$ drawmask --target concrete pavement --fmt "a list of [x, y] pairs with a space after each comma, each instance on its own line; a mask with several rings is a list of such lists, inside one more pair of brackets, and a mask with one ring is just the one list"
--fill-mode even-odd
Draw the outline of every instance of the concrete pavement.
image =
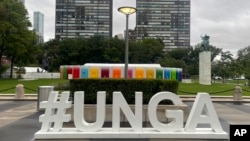
[[[41, 126], [38, 119], [39, 115], [44, 114], [41, 112], [37, 112], [37, 96], [26, 96], [22, 99], [16, 99], [11, 95], [7, 96], [0, 96], [0, 141], [12, 141], [16, 140], [21, 141], [29, 141], [33, 140], [33, 136], [36, 131], [40, 130]], [[232, 97], [212, 97], [213, 102], [221, 123], [224, 130], [229, 133], [229, 124], [250, 124], [250, 98], [245, 98], [241, 101], [234, 101]], [[181, 96], [182, 100], [191, 107], [193, 102], [194, 98], [193, 96]], [[141, 141], [147, 141], [146, 140]]]

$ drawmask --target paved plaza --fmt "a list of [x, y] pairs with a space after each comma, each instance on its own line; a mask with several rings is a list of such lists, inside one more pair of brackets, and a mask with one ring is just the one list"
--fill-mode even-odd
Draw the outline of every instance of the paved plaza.
[[[0, 96], [0, 141], [33, 141], [34, 133], [41, 129], [41, 125], [38, 119], [39, 115], [43, 114], [43, 112], [37, 112], [37, 103], [36, 98], [32, 99], [33, 98], [18, 100], [2, 98], [2, 100]], [[246, 101], [241, 102], [237, 102], [230, 100], [226, 98], [222, 98], [219, 100], [214, 98], [213, 103], [218, 115], [222, 126], [225, 131], [229, 133], [229, 124], [246, 124], [250, 125], [250, 102]], [[193, 103], [192, 98], [188, 97], [184, 97], [183, 100], [191, 109]], [[109, 140], [111, 139], [100, 139], [103, 140], [116, 141], [115, 139]], [[148, 141], [148, 139], [139, 139], [139, 141]], [[92, 139], [92, 141], [97, 141], [97, 139]], [[132, 139], [128, 139], [129, 141], [133, 141]], [[57, 141], [56, 139], [52, 141]], [[59, 140], [62, 141], [64, 140]], [[70, 140], [73, 141], [75, 140]]]

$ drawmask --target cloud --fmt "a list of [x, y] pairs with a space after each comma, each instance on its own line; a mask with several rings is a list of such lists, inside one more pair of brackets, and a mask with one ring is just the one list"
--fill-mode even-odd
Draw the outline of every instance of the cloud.
[[210, 44], [223, 49], [223, 51], [231, 51], [235, 55], [238, 50], [247, 46], [250, 45], [250, 34], [248, 31], [250, 28], [250, 24], [248, 24], [250, 21], [250, 10], [249, 8], [250, 4], [250, 0], [236, 0], [238, 1], [232, 0], [192, 0], [191, 3], [191, 44], [194, 45], [201, 42], [200, 35], [204, 33], [208, 34], [210, 37]]
[[45, 41], [47, 41], [51, 39], [54, 39], [55, 35], [55, 0], [42, 0], [44, 1], [38, 0], [25, 0], [25, 4], [26, 8], [27, 9], [29, 14], [30, 20], [32, 23], [33, 25], [33, 13], [36, 11], [38, 11], [44, 14], [44, 37]]
[[[250, 45], [250, 31], [249, 33], [250, 25], [250, 0], [191, 0], [191, 46], [200, 43], [201, 41], [200, 35], [205, 33], [210, 36], [210, 44], [223, 49], [223, 51], [231, 51], [231, 53], [236, 54], [237, 50], [241, 49]], [[31, 22], [33, 22], [33, 12], [38, 11], [42, 12], [45, 16], [44, 26], [45, 40], [53, 39], [55, 35], [55, 0], [26, 0], [25, 5], [29, 12]], [[118, 7], [123, 6], [131, 6], [135, 7], [136, 0], [113, 0], [113, 35], [123, 33], [125, 29], [125, 23], [126, 21], [125, 16], [117, 11]], [[136, 14], [134, 14], [129, 17], [129, 28], [134, 29], [136, 22]]]

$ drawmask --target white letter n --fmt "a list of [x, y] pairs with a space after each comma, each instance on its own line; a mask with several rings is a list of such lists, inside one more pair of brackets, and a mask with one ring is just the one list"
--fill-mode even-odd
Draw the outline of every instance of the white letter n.
[[133, 113], [124, 97], [123, 96], [121, 92], [113, 92], [113, 103], [112, 120], [112, 124], [113, 131], [119, 131], [120, 125], [120, 109], [122, 110], [125, 116], [129, 122], [134, 131], [141, 131], [142, 129], [142, 92], [136, 92], [135, 103], [135, 114], [133, 114]]

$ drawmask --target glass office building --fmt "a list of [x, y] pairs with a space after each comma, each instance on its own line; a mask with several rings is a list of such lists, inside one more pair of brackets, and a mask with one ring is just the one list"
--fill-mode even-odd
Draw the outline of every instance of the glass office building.
[[174, 49], [179, 48], [186, 48], [190, 46], [190, 0], [137, 0], [136, 3], [137, 10], [136, 21], [136, 28], [137, 40], [145, 38], [157, 38], [161, 39], [164, 43], [165, 47], [164, 48], [165, 51]]
[[88, 38], [92, 36], [98, 35], [108, 37], [112, 37], [112, 9], [113, 5], [112, 0], [56, 0], [56, 12], [55, 35], [55, 39], [62, 40], [66, 38]]
[[33, 17], [34, 15], [33, 20], [33, 27], [35, 30], [38, 37], [38, 43], [43, 43], [44, 41], [44, 14], [38, 11], [35, 11]]

